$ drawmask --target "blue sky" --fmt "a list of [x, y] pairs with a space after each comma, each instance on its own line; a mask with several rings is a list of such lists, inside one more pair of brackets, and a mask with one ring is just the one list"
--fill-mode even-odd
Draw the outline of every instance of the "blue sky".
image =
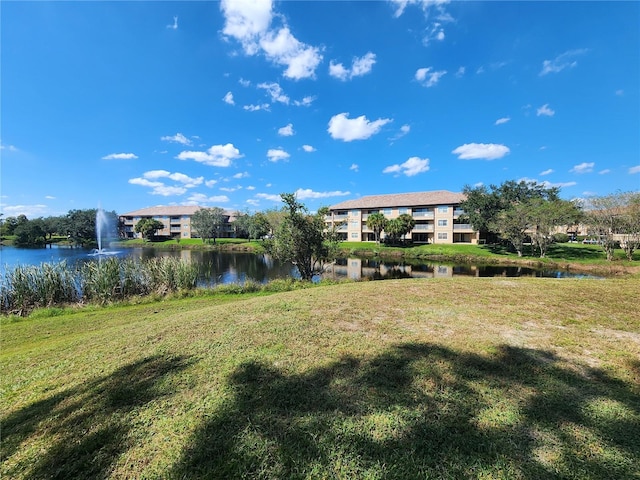
[[294, 192], [311, 210], [366, 195], [445, 189], [459, 192], [464, 186], [527, 179], [562, 187], [561, 195], [567, 199], [640, 189], [640, 2], [490, 2], [402, 1], [355, 2], [269, 1], [206, 2], [1, 2], [1, 209], [5, 217], [25, 213], [29, 218], [64, 214], [70, 209], [99, 207], [123, 213], [148, 206], [196, 204], [250, 212], [279, 207], [279, 193]]

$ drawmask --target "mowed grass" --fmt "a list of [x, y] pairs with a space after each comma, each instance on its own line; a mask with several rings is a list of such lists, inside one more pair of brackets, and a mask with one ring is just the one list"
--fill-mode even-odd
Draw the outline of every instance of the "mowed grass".
[[138, 479], [319, 478], [370, 479], [482, 478], [632, 479], [640, 476], [640, 283], [638, 279], [581, 280], [563, 279], [457, 278], [348, 283], [274, 294], [207, 297], [80, 311], [47, 318], [31, 318], [15, 322], [3, 321], [0, 352], [2, 441], [0, 474], [1, 478], [134, 478]]

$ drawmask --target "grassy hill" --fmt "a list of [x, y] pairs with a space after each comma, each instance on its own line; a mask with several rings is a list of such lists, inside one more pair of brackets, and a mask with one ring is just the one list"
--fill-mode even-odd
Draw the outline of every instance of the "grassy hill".
[[0, 471], [1, 478], [190, 478], [411, 478], [637, 478], [640, 473], [640, 279], [576, 280], [485, 278], [457, 278], [351, 283], [266, 295], [225, 295], [169, 300], [141, 305], [83, 309], [53, 317], [39, 316], [13, 322], [4, 317], [0, 342], [2, 445]]

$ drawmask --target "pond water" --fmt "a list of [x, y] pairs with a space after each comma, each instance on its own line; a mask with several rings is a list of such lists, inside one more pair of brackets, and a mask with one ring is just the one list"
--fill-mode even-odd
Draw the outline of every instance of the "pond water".
[[[108, 250], [109, 256], [128, 257], [142, 260], [158, 257], [177, 257], [187, 261], [195, 262], [199, 267], [199, 285], [211, 285], [231, 283], [243, 283], [249, 280], [263, 283], [276, 279], [285, 278], [296, 275], [296, 269], [289, 263], [281, 262], [263, 254], [242, 253], [184, 249], [180, 250], [165, 250], [148, 247], [136, 247], [117, 250]], [[328, 268], [322, 277], [336, 279], [365, 279], [426, 278], [464, 276], [487, 277], [494, 276], [517, 277], [523, 276], [556, 278], [577, 277], [595, 277], [584, 274], [553, 270], [542, 270], [516, 266], [487, 266], [467, 264], [457, 265], [418, 261], [402, 261], [355, 258], [342, 258]], [[49, 248], [33, 249], [23, 249], [12, 247], [0, 247], [0, 274], [18, 265], [34, 265], [64, 261], [72, 266], [83, 262], [101, 261], [102, 255], [93, 255], [91, 250], [57, 246]]]

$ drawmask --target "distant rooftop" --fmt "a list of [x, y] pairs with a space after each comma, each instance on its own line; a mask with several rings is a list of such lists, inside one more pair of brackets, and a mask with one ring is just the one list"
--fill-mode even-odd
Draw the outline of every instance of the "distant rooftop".
[[444, 190], [433, 191], [397, 194], [390, 194], [367, 196], [358, 199], [348, 200], [331, 206], [329, 210], [340, 210], [393, 207], [402, 207], [421, 206], [457, 204], [461, 202], [466, 198], [464, 194], [456, 192], [452, 192]]

